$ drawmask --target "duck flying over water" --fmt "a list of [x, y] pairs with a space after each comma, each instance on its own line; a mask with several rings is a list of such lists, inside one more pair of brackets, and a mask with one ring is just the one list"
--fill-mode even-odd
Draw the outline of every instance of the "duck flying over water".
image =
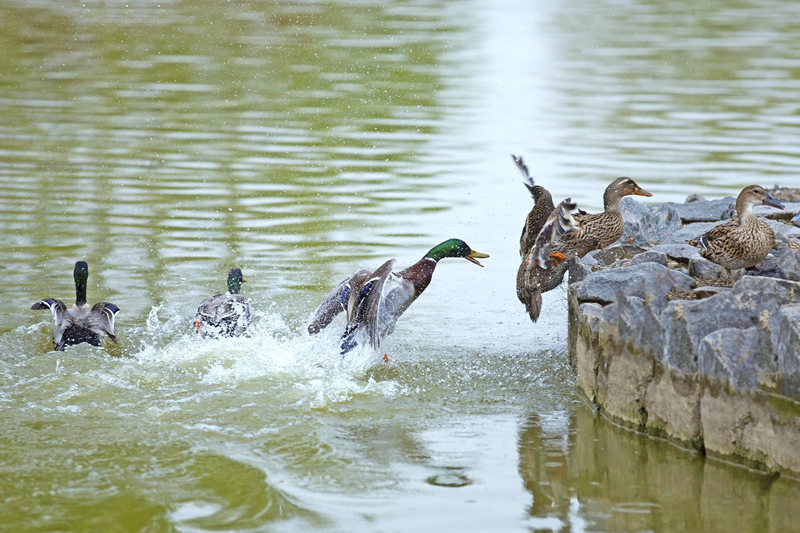
[[[542, 298], [541, 294], [557, 287], [562, 281], [570, 259], [582, 257], [593, 250], [604, 248], [616, 241], [623, 235], [624, 223], [619, 207], [621, 198], [628, 195], [651, 197], [652, 194], [644, 190], [630, 178], [620, 177], [609, 184], [604, 193], [604, 212], [592, 214], [581, 211], [570, 213], [574, 206], [568, 199], [560, 205], [566, 209], [561, 215], [561, 220], [552, 227], [552, 231], [559, 230], [558, 237], [555, 241], [544, 236], [535, 240], [547, 244], [547, 252], [543, 253], [542, 248], [535, 245], [523, 259], [518, 276], [518, 295], [525, 294], [528, 298], [523, 301], [532, 321], [536, 322], [541, 312]], [[546, 224], [540, 232], [545, 231]]]
[[193, 324], [197, 333], [202, 337], [235, 337], [243, 335], [251, 322], [253, 315], [253, 309], [247, 298], [240, 294], [241, 284], [246, 281], [241, 270], [238, 268], [234, 268], [229, 271], [227, 282], [228, 292], [216, 294], [207, 298], [199, 305]]
[[76, 302], [68, 308], [62, 301], [50, 298], [44, 299], [32, 305], [31, 310], [37, 310], [50, 309], [54, 318], [53, 341], [54, 351], [64, 350], [66, 346], [75, 345], [85, 342], [95, 346], [101, 346], [101, 339], [104, 332], [116, 344], [115, 327], [115, 317], [119, 309], [116, 305], [106, 302], [100, 302], [91, 307], [87, 302], [86, 295], [88, 276], [88, 263], [79, 260], [75, 265], [73, 274], [76, 290]]
[[775, 244], [775, 235], [770, 225], [756, 217], [752, 210], [755, 205], [768, 205], [783, 210], [784, 205], [770, 196], [764, 188], [758, 185], [751, 185], [744, 188], [737, 197], [736, 204], [737, 218], [716, 226], [698, 238], [687, 241], [687, 243], [700, 249], [701, 256], [724, 267], [731, 283], [733, 283], [732, 270], [754, 267], [764, 259]]
[[489, 257], [489, 255], [472, 250], [462, 239], [450, 239], [434, 247], [417, 263], [399, 272], [392, 271], [395, 262], [392, 258], [374, 271], [360, 270], [336, 286], [316, 311], [308, 330], [313, 335], [327, 327], [340, 312], [346, 311], [347, 323], [342, 338], [341, 353], [345, 354], [357, 346], [359, 341], [363, 339], [375, 350], [379, 350], [382, 339], [393, 332], [398, 319], [429, 285], [438, 262], [445, 257], [463, 258], [479, 266], [484, 266], [476, 259]]

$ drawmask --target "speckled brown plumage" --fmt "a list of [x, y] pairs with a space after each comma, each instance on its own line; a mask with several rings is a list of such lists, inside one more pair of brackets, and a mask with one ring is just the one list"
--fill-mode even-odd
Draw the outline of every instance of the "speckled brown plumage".
[[687, 241], [687, 243], [700, 249], [701, 256], [724, 267], [732, 283], [732, 270], [753, 267], [765, 258], [775, 244], [775, 235], [769, 224], [757, 218], [752, 211], [753, 206], [763, 204], [783, 209], [784, 205], [772, 198], [762, 186], [750, 185], [741, 191], [736, 202], [737, 218], [716, 226], [698, 238]]
[[[624, 225], [619, 206], [621, 198], [628, 195], [653, 196], [642, 189], [630, 178], [620, 177], [610, 184], [604, 192], [604, 211], [596, 214], [589, 214], [581, 211], [573, 216], [579, 227], [566, 232], [561, 238], [559, 243], [553, 244], [550, 254], [561, 254], [565, 260], [561, 262], [554, 262], [553, 266], [545, 270], [539, 267], [534, 259], [537, 253], [535, 249], [530, 250], [523, 259], [517, 278], [518, 285], [517, 292], [520, 299], [525, 304], [532, 321], [537, 321], [541, 310], [541, 293], [551, 290], [560, 284], [568, 268], [568, 261], [576, 257], [582, 257], [593, 250], [606, 247], [619, 239], [623, 233]], [[519, 295], [524, 295], [526, 299], [522, 299]]]
[[521, 156], [516, 156], [512, 154], [511, 156], [522, 176], [524, 184], [530, 193], [534, 201], [534, 205], [527, 216], [522, 231], [520, 241], [520, 257], [524, 257], [530, 250], [533, 245], [537, 235], [554, 209], [554, 204], [550, 192], [540, 185], [536, 185], [530, 173]]
[[[541, 294], [532, 294], [524, 280], [525, 272], [525, 258], [534, 245], [535, 240], [554, 208], [552, 197], [549, 191], [540, 185], [536, 185], [528, 169], [521, 156], [512, 155], [511, 156], [522, 176], [523, 182], [534, 200], [534, 205], [528, 214], [522, 229], [519, 252], [522, 261], [518, 270], [516, 282], [517, 296], [521, 303], [527, 307], [536, 306], [535, 300], [537, 295], [540, 302]], [[539, 302], [538, 307], [542, 306]]]

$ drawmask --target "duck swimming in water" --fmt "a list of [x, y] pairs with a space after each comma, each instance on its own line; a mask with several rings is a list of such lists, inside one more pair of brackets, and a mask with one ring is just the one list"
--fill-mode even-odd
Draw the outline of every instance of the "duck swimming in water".
[[362, 338], [375, 350], [379, 350], [382, 339], [393, 332], [398, 319], [429, 285], [438, 262], [444, 258], [463, 258], [479, 266], [484, 266], [476, 259], [489, 258], [487, 254], [474, 251], [461, 239], [449, 239], [432, 248], [425, 256], [412, 266], [398, 272], [391, 271], [396, 260], [391, 259], [374, 271], [360, 270], [337, 285], [316, 311], [308, 330], [313, 335], [327, 327], [340, 312], [346, 311], [347, 323], [342, 339], [341, 353], [345, 354], [357, 346]]
[[54, 351], [64, 350], [66, 346], [75, 345], [85, 342], [95, 346], [101, 346], [101, 339], [104, 332], [113, 342], [117, 342], [115, 334], [115, 317], [119, 309], [116, 305], [106, 302], [100, 302], [91, 307], [87, 302], [86, 295], [88, 276], [88, 263], [79, 260], [75, 265], [73, 274], [76, 290], [76, 303], [67, 308], [63, 302], [57, 299], [47, 298], [32, 305], [31, 310], [37, 310], [50, 309], [54, 318], [53, 341]]
[[724, 267], [732, 284], [733, 282], [732, 270], [754, 267], [765, 258], [775, 244], [775, 235], [769, 224], [757, 218], [753, 211], [755, 205], [768, 205], [783, 210], [784, 205], [770, 196], [764, 188], [758, 185], [751, 185], [744, 188], [737, 197], [736, 204], [737, 218], [716, 226], [704, 234], [686, 242], [700, 249], [701, 256]]
[[202, 337], [235, 337], [243, 335], [252, 320], [253, 314], [253, 309], [247, 298], [240, 294], [241, 284], [246, 281], [240, 268], [238, 268], [234, 268], [229, 271], [227, 282], [228, 292], [216, 294], [207, 298], [199, 305], [193, 324], [198, 334]]

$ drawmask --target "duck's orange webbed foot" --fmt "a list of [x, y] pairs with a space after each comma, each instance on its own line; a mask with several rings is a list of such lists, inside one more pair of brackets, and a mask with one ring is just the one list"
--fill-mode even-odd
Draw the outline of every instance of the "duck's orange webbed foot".
[[200, 321], [196, 320], [193, 323], [196, 329], [196, 332], [199, 333], [201, 324]]
[[389, 361], [388, 353], [387, 355], [386, 352], [383, 356], [383, 361], [386, 363], [390, 362]]
[[558, 265], [562, 262], [566, 260], [566, 259], [565, 255], [559, 252], [553, 252], [555, 253], [550, 253], [549, 256], [552, 260], [555, 267], [556, 266]]

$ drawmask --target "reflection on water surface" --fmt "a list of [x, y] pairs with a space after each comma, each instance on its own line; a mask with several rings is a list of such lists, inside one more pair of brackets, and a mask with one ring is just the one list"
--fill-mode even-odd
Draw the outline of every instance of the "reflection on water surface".
[[[789, 502], [798, 497], [798, 485], [787, 478], [768, 478], [624, 431], [597, 418], [578, 400], [566, 358], [565, 291], [547, 293], [542, 320], [532, 325], [514, 295], [519, 229], [530, 204], [508, 154], [521, 154], [556, 198], [571, 196], [588, 210], [598, 210], [604, 186], [617, 175], [630, 175], [660, 201], [681, 201], [692, 191], [712, 197], [732, 194], [748, 183], [797, 185], [798, 7], [792, 2], [675, 4], [561, 2], [551, 6], [471, 2], [91, 2], [71, 4], [40, 0], [0, 5], [0, 107], [0, 223], [4, 305], [0, 310], [0, 521], [17, 530], [413, 530], [422, 524], [466, 530], [709, 530], [797, 530]], [[308, 318], [333, 285], [359, 268], [374, 268], [393, 256], [401, 268], [417, 261], [430, 247], [453, 236], [492, 256], [481, 270], [461, 260], [442, 260], [433, 282], [385, 343], [390, 364], [367, 352], [340, 358], [335, 327], [315, 340], [303, 333]], [[49, 353], [51, 317], [28, 310], [42, 296], [70, 299], [72, 265], [80, 258], [90, 262], [89, 299], [119, 304], [119, 344]], [[189, 322], [202, 298], [224, 289], [227, 270], [242, 267], [257, 315], [251, 338], [202, 342], [190, 336]]]

